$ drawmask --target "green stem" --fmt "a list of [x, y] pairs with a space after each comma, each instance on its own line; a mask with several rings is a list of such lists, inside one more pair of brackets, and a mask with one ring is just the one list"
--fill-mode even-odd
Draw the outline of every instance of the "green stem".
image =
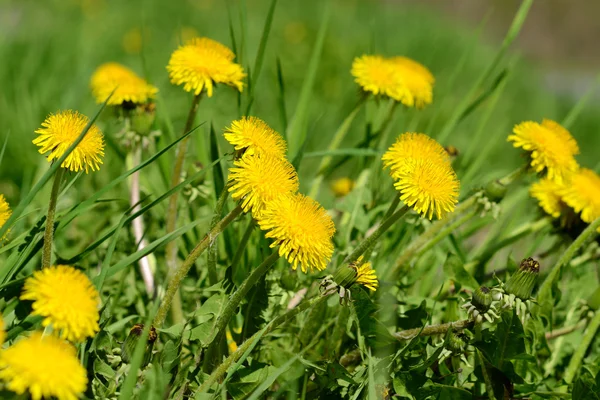
[[182, 281], [194, 264], [196, 260], [208, 247], [217, 237], [236, 217], [242, 213], [242, 208], [238, 205], [228, 214], [211, 229], [192, 251], [184, 261], [172, 274], [170, 279], [164, 296], [162, 300], [158, 311], [154, 320], [154, 326], [158, 328], [162, 327], [173, 300], [180, 286]]
[[563, 378], [567, 384], [571, 384], [580, 367], [582, 361], [588, 348], [595, 337], [597, 331], [600, 326], [600, 310], [597, 310], [596, 313], [590, 322], [584, 334], [583, 339], [579, 346], [575, 351], [566, 370]]
[[351, 254], [346, 257], [343, 263], [351, 263], [355, 261], [373, 244], [378, 240], [380, 236], [384, 233], [397, 221], [408, 212], [410, 208], [408, 206], [404, 206], [404, 207], [397, 211], [393, 214], [387, 219], [383, 221], [379, 227], [368, 237], [363, 240], [355, 249]]
[[584, 319], [577, 323], [578, 324], [568, 326], [545, 333], [546, 340], [550, 340], [564, 336], [569, 334], [586, 326], [588, 321]]
[[[217, 248], [217, 244], [216, 239], [210, 246], [208, 250], [208, 260], [207, 264], [209, 284], [212, 286], [218, 282], [218, 277], [216, 267], [216, 262], [217, 256], [216, 252]], [[217, 201], [215, 212], [211, 221], [210, 228], [212, 230], [220, 220], [226, 201], [228, 197], [228, 185], [225, 185]]]
[[238, 347], [239, 348], [220, 364], [204, 382], [199, 388], [197, 393], [205, 393], [211, 386], [222, 378], [233, 363], [237, 362], [255, 343], [263, 337], [290, 320], [300, 313], [328, 299], [332, 292], [325, 295], [314, 297], [312, 299], [300, 304], [295, 308], [276, 318], [272, 321], [262, 330], [256, 333]]
[[246, 296], [249, 291], [280, 257], [279, 252], [277, 251], [273, 253], [256, 268], [251, 273], [242, 283], [229, 299], [217, 320], [213, 329], [216, 334], [207, 351], [204, 361], [203, 369], [207, 373], [211, 371], [215, 361], [222, 338], [224, 337], [226, 328], [239, 305]]
[[231, 267], [233, 272], [233, 276], [235, 276], [235, 269], [240, 260], [243, 255], [248, 242], [251, 235], [256, 225], [256, 221], [251, 217], [242, 238], [239, 243], [235, 254], [231, 262]]
[[54, 231], [54, 223], [57, 199], [64, 171], [62, 167], [57, 170], [55, 174], [50, 196], [47, 216], [45, 226], [42, 259], [42, 268], [47, 268], [51, 266], [53, 237]]
[[400, 202], [400, 196], [395, 193], [394, 198], [388, 209], [384, 215], [383, 220], [385, 220], [392, 216], [396, 210]]
[[462, 320], [458, 321], [440, 324], [432, 325], [427, 326], [423, 328], [415, 328], [401, 331], [393, 333], [392, 336], [398, 340], [409, 340], [417, 336], [430, 336], [440, 334], [444, 334], [451, 328], [455, 331], [471, 328], [474, 324], [474, 320]]

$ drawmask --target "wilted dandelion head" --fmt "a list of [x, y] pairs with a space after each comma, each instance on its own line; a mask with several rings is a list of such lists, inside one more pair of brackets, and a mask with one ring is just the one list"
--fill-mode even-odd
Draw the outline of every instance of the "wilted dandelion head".
[[299, 263], [303, 272], [314, 269], [324, 270], [332, 255], [334, 250], [331, 238], [335, 232], [335, 225], [327, 213], [315, 200], [298, 193], [292, 195], [282, 196], [269, 203], [257, 220], [261, 230], [269, 231], [264, 235], [275, 240], [270, 247], [279, 246], [279, 254], [290, 262], [294, 271]]
[[243, 88], [242, 79], [246, 76], [241, 65], [233, 62], [235, 55], [229, 48], [211, 39], [203, 37], [191, 39], [172, 53], [167, 68], [172, 84], [183, 85], [184, 90], [198, 95], [205, 89], [209, 98], [213, 93], [213, 85], [221, 83], [234, 87], [241, 92]]
[[578, 169], [578, 165], [574, 156], [580, 152], [576, 141], [566, 129], [556, 122], [545, 119], [540, 123], [529, 121], [523, 122], [517, 125], [513, 129], [513, 134], [508, 136], [508, 140], [512, 142], [514, 147], [523, 149], [528, 152], [531, 158], [531, 167], [537, 172], [541, 172], [545, 170], [548, 178], [561, 182], [565, 176]]
[[565, 185], [552, 180], [548, 178], [545, 178], [531, 185], [530, 192], [531, 196], [537, 200], [539, 205], [546, 213], [554, 218], [560, 217], [561, 212], [564, 208], [565, 204], [560, 193], [565, 189]]
[[61, 339], [50, 335], [43, 336], [41, 332], [35, 332], [30, 337], [22, 339], [3, 351], [0, 357], [0, 378], [5, 381], [8, 389], [19, 394], [29, 393], [32, 399], [37, 400], [44, 398], [56, 398], [62, 400], [76, 400], [82, 395], [86, 388], [87, 382], [86, 370], [79, 362], [75, 348]]
[[229, 179], [230, 183], [229, 190], [232, 194], [232, 198], [239, 201], [245, 213], [252, 210], [252, 214], [256, 217], [264, 210], [266, 204], [280, 196], [284, 196], [296, 192], [299, 186], [298, 178], [295, 169], [288, 161], [283, 158], [265, 155], [259, 156], [252, 156], [247, 154], [234, 162], [234, 167], [230, 168]]
[[408, 90], [408, 95], [403, 97], [400, 101], [408, 107], [413, 107], [422, 108], [432, 102], [433, 96], [433, 86], [435, 82], [435, 78], [427, 68], [421, 64], [407, 57], [393, 57], [391, 61], [399, 75], [404, 85]]
[[8, 203], [5, 198], [4, 195], [0, 194], [0, 228], [3, 228], [2, 227], [10, 217], [12, 213]]
[[378, 281], [376, 273], [372, 266], [370, 262], [363, 262], [363, 255], [358, 260], [350, 265], [355, 270], [357, 274], [355, 279], [357, 283], [371, 290], [372, 291], [376, 291], [378, 287]]
[[142, 104], [155, 97], [158, 89], [147, 82], [138, 76], [130, 69], [116, 62], [109, 62], [98, 67], [93, 74], [90, 81], [90, 86], [97, 103], [103, 103], [114, 90], [114, 93], [108, 101], [107, 105], [120, 105], [126, 102], [138, 104]]
[[233, 145], [236, 150], [244, 150], [246, 154], [257, 155], [264, 154], [277, 157], [284, 158], [286, 153], [286, 143], [279, 133], [268, 126], [265, 122], [258, 118], [254, 117], [243, 117], [240, 119], [232, 122], [231, 126], [225, 129], [224, 136], [227, 141]]
[[411, 171], [415, 168], [417, 160], [428, 160], [439, 163], [449, 163], [449, 157], [447, 152], [438, 142], [426, 135], [421, 133], [404, 133], [399, 136], [394, 144], [382, 155], [382, 160], [385, 168], [390, 168], [390, 175], [394, 178], [399, 174]]
[[51, 325], [54, 331], [60, 332], [61, 337], [71, 341], [82, 341], [89, 337], [93, 337], [99, 329], [98, 321], [99, 317], [98, 309], [100, 301], [98, 292], [87, 277], [81, 271], [69, 266], [59, 265], [34, 272], [32, 277], [28, 278], [25, 282], [21, 299], [33, 301], [33, 314], [44, 317], [43, 326]]
[[419, 213], [432, 220], [434, 212], [438, 219], [443, 218], [446, 214], [454, 211], [455, 206], [458, 201], [459, 189], [459, 182], [454, 171], [449, 163], [433, 159], [418, 159], [415, 163], [414, 167], [411, 171], [400, 172], [395, 176], [396, 182], [394, 185], [400, 193], [400, 198], [404, 203], [412, 208]]
[[350, 73], [354, 76], [356, 82], [364, 92], [369, 92], [375, 95], [385, 96], [393, 99], [397, 101], [401, 101], [407, 97], [411, 97], [408, 87], [404, 84], [396, 67], [390, 60], [378, 55], [364, 55], [354, 59]]
[[347, 177], [343, 177], [336, 180], [331, 184], [331, 188], [336, 197], [341, 197], [345, 196], [351, 192], [354, 187], [355, 183], [353, 180]]
[[[43, 126], [35, 131], [39, 136], [32, 142], [40, 147], [39, 154], [51, 153], [47, 156], [48, 161], [51, 162], [56, 159], [60, 158], [79, 136], [89, 122], [89, 119], [76, 111], [68, 110], [52, 114], [47, 117], [41, 125]], [[77, 172], [85, 169], [86, 173], [90, 170], [98, 170], [104, 155], [104, 141], [103, 136], [99, 128], [94, 124], [89, 129], [84, 138], [66, 158], [61, 166], [72, 171]]]
[[570, 176], [570, 183], [564, 186], [560, 193], [564, 202], [578, 213], [581, 213], [581, 218], [584, 222], [589, 223], [600, 217], [600, 176], [595, 172], [586, 168], [582, 168]]

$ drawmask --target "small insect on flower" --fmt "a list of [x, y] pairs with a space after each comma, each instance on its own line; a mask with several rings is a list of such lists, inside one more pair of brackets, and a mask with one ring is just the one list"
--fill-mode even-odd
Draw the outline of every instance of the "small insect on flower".
[[98, 67], [93, 74], [90, 81], [90, 86], [97, 103], [102, 103], [113, 93], [107, 103], [109, 105], [121, 105], [124, 103], [143, 104], [154, 98], [159, 89], [151, 85], [128, 68], [116, 62], [109, 62]]
[[435, 79], [431, 72], [424, 66], [416, 61], [406, 57], [393, 57], [390, 61], [399, 75], [402, 81], [408, 90], [408, 95], [403, 96], [400, 101], [407, 107], [423, 108], [427, 105], [432, 103], [433, 97], [433, 87]]
[[591, 223], [596, 219], [600, 217], [600, 177], [597, 173], [589, 169], [583, 168], [570, 176], [570, 184], [564, 186], [560, 191], [563, 201], [581, 215], [581, 219], [587, 223]]
[[538, 173], [545, 171], [548, 178], [561, 183], [566, 177], [579, 168], [574, 156], [580, 152], [576, 141], [566, 129], [556, 122], [550, 120], [544, 119], [541, 124], [536, 122], [530, 121], [523, 122], [517, 125], [513, 129], [513, 134], [508, 136], [508, 141], [513, 142], [513, 146], [527, 151], [530, 157], [530, 165]]
[[28, 392], [32, 399], [37, 400], [54, 397], [60, 400], [75, 400], [81, 396], [85, 390], [87, 385], [86, 370], [79, 362], [75, 348], [71, 345], [59, 338], [49, 335], [44, 336], [41, 332], [35, 332], [30, 337], [22, 339], [3, 351], [0, 360], [0, 378], [6, 382], [6, 388], [20, 395]]
[[412, 94], [401, 78], [399, 70], [390, 60], [378, 55], [364, 55], [354, 59], [351, 70], [351, 74], [355, 77], [355, 81], [361, 88], [365, 92], [371, 93], [376, 96], [385, 96], [400, 102], [405, 99], [411, 98]]
[[59, 265], [37, 271], [25, 281], [23, 292], [20, 299], [33, 301], [33, 310], [32, 314], [44, 317], [43, 326], [52, 326], [54, 331], [60, 332], [60, 337], [72, 341], [82, 341], [89, 337], [93, 337], [99, 330], [99, 314], [98, 309], [100, 302], [99, 294], [90, 281], [82, 272], [70, 266]]
[[270, 202], [257, 219], [260, 228], [266, 232], [265, 237], [274, 239], [270, 247], [279, 246], [279, 254], [290, 262], [294, 270], [300, 265], [303, 272], [314, 269], [321, 270], [325, 269], [333, 253], [334, 248], [331, 240], [335, 231], [335, 227], [331, 218], [319, 203], [304, 195], [298, 193], [285, 196], [281, 196]]
[[[89, 119], [76, 111], [68, 110], [49, 115], [42, 124], [42, 127], [35, 131], [39, 136], [33, 140], [34, 144], [40, 147], [39, 154], [51, 153], [46, 157], [49, 162], [59, 159], [76, 140], [83, 131], [89, 122]], [[93, 171], [98, 170], [104, 155], [104, 141], [103, 136], [99, 128], [94, 123], [89, 129], [84, 138], [66, 158], [63, 162], [61, 166], [74, 172], [85, 170], [87, 174], [90, 168]]]
[[233, 62], [235, 55], [229, 48], [209, 38], [204, 37], [200, 38], [192, 38], [173, 52], [167, 66], [171, 82], [176, 85], [183, 85], [184, 90], [198, 95], [205, 89], [208, 97], [213, 97], [213, 85], [221, 83], [235, 88], [241, 92], [244, 86], [242, 79], [246, 76], [241, 65]]
[[268, 126], [265, 122], [258, 118], [254, 117], [243, 117], [240, 119], [232, 122], [231, 126], [225, 129], [224, 136], [227, 141], [234, 146], [235, 150], [244, 151], [244, 154], [257, 155], [265, 154], [276, 157], [285, 158], [286, 150], [286, 142], [280, 134]]
[[267, 203], [279, 197], [294, 193], [298, 190], [299, 184], [295, 169], [286, 159], [267, 155], [255, 156], [246, 154], [241, 158], [234, 161], [234, 166], [229, 171], [229, 190], [234, 200], [239, 200], [244, 212], [252, 211], [252, 214], [256, 219], [265, 208]]

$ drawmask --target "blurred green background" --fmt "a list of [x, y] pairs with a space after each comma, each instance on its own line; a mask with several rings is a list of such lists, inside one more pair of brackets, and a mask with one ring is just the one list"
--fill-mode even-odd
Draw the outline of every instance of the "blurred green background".
[[[246, 67], [253, 65], [269, 5], [269, 0], [222, 1], [216, 0], [141, 1], [103, 0], [57, 0], [43, 1], [0, 1], [0, 135], [2, 144], [8, 136], [8, 146], [1, 166], [0, 190], [13, 205], [47, 164], [32, 143], [34, 132], [49, 112], [71, 108], [92, 116], [97, 110], [87, 85], [94, 69], [105, 61], [117, 61], [132, 68], [159, 88], [157, 127], [164, 132], [157, 145], [161, 147], [180, 135], [192, 96], [169, 83], [165, 67], [172, 51], [186, 38], [195, 35], [209, 36], [233, 48], [230, 27], [236, 40], [237, 60]], [[359, 93], [349, 72], [353, 58], [364, 53], [409, 56], [428, 66], [435, 76], [434, 104], [421, 111], [403, 110], [397, 114], [389, 141], [402, 131], [417, 129], [434, 137], [493, 58], [520, 2], [516, 1], [396, 1], [334, 0], [317, 79], [311, 92], [307, 152], [325, 149], [340, 123], [355, 106]], [[510, 66], [505, 88], [485, 124], [482, 145], [491, 146], [483, 164], [463, 187], [471, 187], [493, 176], [500, 176], [520, 163], [520, 155], [505, 140], [513, 125], [523, 120], [563, 119], [579, 96], [592, 84], [598, 60], [585, 55], [594, 51], [572, 31], [578, 26], [569, 17], [570, 7], [559, 1], [537, 1], [532, 8], [523, 30], [500, 69]], [[287, 120], [292, 117], [326, 3], [321, 0], [299, 1], [279, 0], [261, 74], [257, 83], [253, 114], [265, 119], [274, 128], [283, 132]], [[239, 116], [238, 97], [231, 88], [220, 87], [212, 98], [202, 100], [198, 121], [207, 121], [196, 138], [196, 146], [189, 158], [205, 163], [209, 160], [203, 137], [212, 123], [218, 132]], [[582, 148], [580, 163], [594, 168], [600, 146], [598, 102], [590, 101], [570, 129]], [[86, 181], [88, 185], [105, 183], [123, 171], [123, 155], [110, 139], [117, 129], [106, 124], [106, 115], [99, 123], [109, 139], [103, 172]], [[470, 145], [484, 113], [477, 110], [457, 126], [444, 144], [456, 146], [461, 151]], [[363, 138], [365, 113], [359, 113], [342, 147], [352, 147]], [[319, 159], [307, 157], [300, 170], [304, 190], [309, 187]], [[281, 64], [284, 81], [285, 118], [280, 110], [281, 101], [276, 72], [277, 59]], [[335, 174], [356, 176], [361, 163], [351, 162]], [[588, 16], [595, 6], [579, 0], [581, 16]], [[369, 112], [375, 112], [375, 104], [370, 104]]]

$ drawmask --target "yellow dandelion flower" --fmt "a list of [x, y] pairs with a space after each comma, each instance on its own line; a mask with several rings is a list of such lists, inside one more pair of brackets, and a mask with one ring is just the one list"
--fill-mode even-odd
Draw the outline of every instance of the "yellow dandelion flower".
[[245, 153], [253, 155], [258, 154], [265, 154], [277, 157], [284, 158], [286, 153], [286, 142], [280, 134], [268, 126], [265, 122], [258, 118], [254, 117], [243, 117], [240, 119], [232, 122], [231, 126], [225, 129], [224, 136], [227, 141], [234, 146], [235, 150], [245, 150]]
[[379, 55], [364, 55], [354, 59], [351, 70], [351, 74], [355, 77], [355, 82], [361, 87], [364, 92], [370, 92], [376, 95], [386, 96], [397, 101], [401, 101], [406, 98], [411, 96], [407, 86], [403, 82], [397, 69], [391, 61]]
[[120, 105], [127, 102], [138, 104], [143, 104], [154, 98], [159, 89], [151, 85], [128, 68], [116, 62], [109, 62], [98, 67], [93, 74], [90, 81], [90, 86], [97, 103], [103, 103], [114, 90], [112, 97], [108, 101], [107, 105]]
[[351, 192], [354, 187], [355, 183], [354, 181], [347, 177], [343, 177], [336, 180], [331, 184], [331, 188], [335, 195], [335, 196], [340, 197], [346, 196], [347, 194]]
[[390, 60], [398, 72], [404, 85], [408, 90], [409, 95], [403, 97], [400, 101], [408, 107], [413, 107], [422, 108], [432, 102], [433, 96], [433, 86], [435, 82], [435, 78], [427, 68], [421, 64], [407, 57], [394, 57]]
[[229, 328], [227, 326], [226, 331], [226, 338], [227, 344], [229, 351], [230, 354], [234, 353], [238, 348], [236, 341], [235, 341]]
[[508, 136], [508, 141], [513, 142], [513, 146], [517, 148], [521, 148], [530, 153], [531, 161], [531, 167], [537, 172], [547, 171], [548, 178], [561, 182], [566, 175], [577, 170], [578, 166], [574, 156], [580, 152], [576, 141], [566, 129], [559, 124], [553, 121], [545, 119], [540, 123], [529, 121], [523, 122], [517, 125], [513, 129], [513, 134]]
[[600, 175], [589, 169], [583, 168], [570, 176], [570, 183], [563, 188], [560, 193], [564, 202], [578, 213], [581, 213], [581, 218], [585, 223], [590, 223], [600, 217]]
[[33, 310], [32, 314], [44, 317], [43, 326], [51, 326], [55, 331], [59, 331], [62, 338], [72, 341], [82, 341], [89, 337], [93, 337], [99, 330], [99, 314], [98, 309], [100, 302], [99, 294], [90, 281], [82, 272], [70, 266], [59, 265], [37, 271], [25, 281], [24, 289], [20, 299], [33, 301]]
[[5, 198], [4, 195], [0, 194], [0, 228], [3, 228], [2, 227], [10, 217], [12, 213], [8, 203]]
[[450, 164], [436, 160], [428, 160], [420, 159], [416, 161], [414, 169], [411, 171], [399, 172], [396, 177], [397, 181], [394, 185], [401, 194], [400, 199], [407, 205], [411, 207], [416, 211], [426, 217], [432, 219], [434, 212], [439, 220], [444, 217], [446, 213], [453, 212], [458, 199], [459, 189], [459, 182], [455, 173]]
[[531, 185], [530, 192], [531, 196], [537, 200], [539, 205], [546, 213], [554, 218], [560, 217], [562, 209], [566, 206], [562, 199], [561, 192], [566, 187], [562, 184], [560, 184], [548, 178], [545, 178]]
[[56, 398], [60, 400], [75, 400], [81, 396], [86, 389], [87, 381], [86, 370], [79, 362], [75, 348], [68, 343], [54, 336], [44, 336], [39, 332], [35, 332], [30, 337], [20, 340], [0, 354], [0, 379], [4, 380], [8, 389], [21, 395], [28, 391], [32, 399], [37, 400], [44, 398]]
[[[89, 122], [89, 119], [76, 111], [68, 110], [49, 115], [42, 124], [42, 127], [34, 132], [40, 135], [32, 142], [40, 147], [39, 153], [42, 154], [51, 151], [47, 158], [49, 162], [61, 157], [65, 152], [75, 141]], [[103, 164], [101, 159], [104, 155], [104, 147], [105, 145], [102, 133], [96, 125], [92, 125], [83, 139], [71, 153], [66, 158], [61, 166], [75, 172], [85, 169], [86, 174], [90, 168], [93, 171], [99, 169], [99, 164]]]
[[171, 56], [167, 68], [172, 84], [183, 85], [184, 91], [193, 92], [198, 96], [205, 88], [208, 97], [212, 97], [214, 84], [222, 83], [234, 87], [241, 92], [243, 88], [242, 80], [246, 75], [240, 65], [233, 62], [235, 55], [229, 48], [213, 40], [204, 37], [191, 39], [184, 45], [179, 47]]
[[382, 157], [382, 160], [385, 168], [390, 168], [390, 175], [394, 177], [401, 173], [405, 173], [413, 170], [417, 160], [431, 160], [437, 163], [449, 163], [450, 159], [448, 153], [438, 142], [426, 135], [421, 133], [404, 133], [399, 136], [395, 142]]
[[315, 201], [301, 194], [297, 193], [292, 195], [282, 196], [269, 203], [257, 220], [261, 229], [267, 231], [265, 237], [274, 239], [271, 248], [279, 246], [279, 254], [290, 262], [294, 271], [300, 263], [303, 273], [313, 269], [324, 270], [332, 255], [334, 250], [331, 238], [335, 232], [335, 226], [327, 212]]
[[230, 168], [229, 180], [230, 184], [229, 190], [232, 194], [233, 200], [240, 200], [242, 208], [246, 212], [252, 210], [252, 214], [256, 217], [263, 211], [267, 203], [280, 196], [297, 192], [299, 185], [298, 178], [294, 167], [285, 159], [266, 155], [260, 156], [252, 156], [247, 154], [234, 162], [234, 167]]
[[378, 281], [377, 276], [370, 262], [363, 262], [363, 256], [360, 256], [357, 261], [349, 265], [355, 270], [357, 274], [355, 279], [355, 283], [362, 285], [372, 291], [376, 291], [378, 287]]

